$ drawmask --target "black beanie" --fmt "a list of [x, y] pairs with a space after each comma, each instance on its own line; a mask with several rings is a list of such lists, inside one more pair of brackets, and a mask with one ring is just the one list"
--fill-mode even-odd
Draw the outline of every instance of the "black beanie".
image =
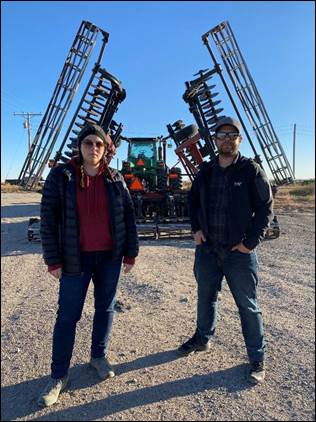
[[77, 140], [79, 149], [80, 151], [80, 146], [83, 139], [89, 135], [95, 135], [101, 138], [102, 139], [104, 144], [108, 143], [107, 142], [105, 133], [101, 126], [99, 126], [95, 124], [86, 124], [81, 130], [78, 135]]

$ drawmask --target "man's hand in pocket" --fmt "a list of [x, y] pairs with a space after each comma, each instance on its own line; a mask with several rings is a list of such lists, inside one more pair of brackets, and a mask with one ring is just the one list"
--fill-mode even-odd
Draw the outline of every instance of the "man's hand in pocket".
[[196, 245], [200, 245], [201, 243], [206, 241], [206, 239], [202, 231], [203, 230], [200, 230], [198, 231], [193, 234], [194, 240]]

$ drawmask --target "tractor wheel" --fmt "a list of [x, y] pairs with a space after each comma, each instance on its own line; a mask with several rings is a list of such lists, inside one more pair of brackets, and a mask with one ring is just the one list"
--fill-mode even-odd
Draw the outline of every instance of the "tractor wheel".
[[160, 169], [158, 170], [157, 171], [157, 190], [166, 190], [167, 188], [167, 175], [165, 171]]
[[181, 169], [178, 167], [177, 167], [173, 169], [173, 173], [175, 173], [179, 176], [175, 179], [169, 178], [169, 186], [172, 191], [181, 190], [182, 188], [182, 182]]
[[192, 137], [198, 133], [198, 128], [196, 125], [192, 124], [187, 126], [175, 133], [174, 138], [174, 139], [176, 143], [180, 143], [185, 139]]

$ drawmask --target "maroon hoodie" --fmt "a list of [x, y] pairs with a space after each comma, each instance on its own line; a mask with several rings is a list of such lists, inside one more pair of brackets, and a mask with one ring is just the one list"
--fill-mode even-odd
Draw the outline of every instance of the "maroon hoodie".
[[[110, 226], [110, 220], [108, 199], [108, 195], [105, 187], [103, 173], [103, 164], [100, 164], [98, 172], [96, 176], [90, 176], [84, 173], [84, 188], [79, 187], [82, 177], [79, 164], [77, 157], [70, 159], [70, 163], [76, 168], [76, 178], [77, 182], [76, 191], [77, 204], [80, 226], [80, 251], [107, 251], [112, 249], [113, 245]], [[123, 263], [131, 264], [135, 264], [135, 258], [124, 257]], [[61, 263], [47, 267], [49, 271], [62, 267]]]

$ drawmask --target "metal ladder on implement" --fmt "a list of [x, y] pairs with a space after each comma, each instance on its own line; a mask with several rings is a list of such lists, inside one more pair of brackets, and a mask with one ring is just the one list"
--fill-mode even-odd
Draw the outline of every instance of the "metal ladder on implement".
[[[294, 175], [288, 160], [271, 122], [260, 95], [239, 48], [228, 21], [224, 21], [203, 35], [202, 40], [206, 46], [221, 77], [227, 92], [230, 95], [227, 85], [223, 77], [221, 68], [217, 62], [215, 56], [210, 47], [209, 38], [211, 36], [220, 54], [228, 74], [247, 117], [254, 132], [276, 185], [282, 185], [294, 182]], [[241, 117], [233, 100], [232, 103], [239, 118]], [[257, 161], [260, 162], [257, 156]]]
[[64, 120], [88, 63], [96, 42], [97, 35], [101, 31], [103, 35], [103, 42], [98, 60], [101, 60], [106, 43], [108, 39], [108, 34], [101, 30], [91, 23], [83, 20], [74, 41], [71, 47], [49, 104], [37, 131], [28, 154], [24, 163], [18, 179], [18, 184], [28, 190], [37, 185], [40, 180], [53, 148], [61, 131]]

